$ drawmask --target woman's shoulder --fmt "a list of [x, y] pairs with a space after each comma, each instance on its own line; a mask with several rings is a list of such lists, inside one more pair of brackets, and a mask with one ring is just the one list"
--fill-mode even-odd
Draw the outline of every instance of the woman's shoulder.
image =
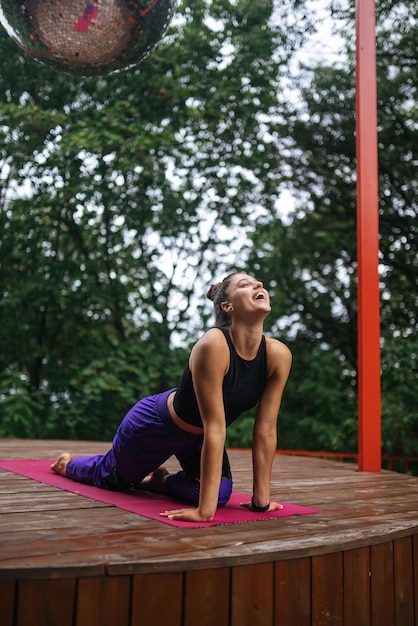
[[286, 344], [279, 340], [271, 337], [266, 337], [266, 345], [267, 357], [269, 361], [274, 363], [291, 362], [292, 358], [292, 354], [290, 350]]
[[198, 342], [202, 341], [203, 340], [215, 341], [220, 339], [225, 338], [226, 335], [228, 331], [225, 329], [218, 327], [213, 326], [209, 328], [203, 332], [203, 334], [199, 337]]
[[228, 349], [228, 346], [225, 334], [223, 330], [217, 327], [213, 327], [205, 331], [205, 332], [197, 341], [194, 346], [192, 351], [196, 352], [197, 350], [210, 351], [208, 352], [214, 351], [216, 352], [224, 349]]
[[207, 365], [218, 366], [223, 369], [227, 368], [229, 361], [229, 348], [224, 334], [222, 330], [218, 328], [211, 328], [202, 335], [195, 344], [191, 352], [190, 359], [190, 364], [204, 361]]

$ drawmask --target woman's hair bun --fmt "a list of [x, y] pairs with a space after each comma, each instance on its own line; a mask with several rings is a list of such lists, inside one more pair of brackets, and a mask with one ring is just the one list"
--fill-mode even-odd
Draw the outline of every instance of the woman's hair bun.
[[209, 288], [207, 294], [207, 298], [213, 301], [215, 301], [214, 300], [219, 289], [222, 283], [215, 283], [217, 284], [212, 284]]

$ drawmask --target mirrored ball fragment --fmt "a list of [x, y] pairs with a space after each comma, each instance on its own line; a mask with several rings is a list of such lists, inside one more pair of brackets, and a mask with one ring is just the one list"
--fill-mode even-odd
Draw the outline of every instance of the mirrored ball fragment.
[[165, 33], [174, 13], [176, 0], [67, 0], [0, 0], [0, 21], [14, 41], [32, 57], [58, 70], [77, 75], [103, 75], [132, 68], [147, 57]]

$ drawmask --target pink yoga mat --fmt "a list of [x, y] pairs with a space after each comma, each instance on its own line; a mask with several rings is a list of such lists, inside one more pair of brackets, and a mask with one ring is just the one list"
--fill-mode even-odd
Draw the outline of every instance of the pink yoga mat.
[[229, 502], [223, 507], [218, 509], [213, 521], [194, 523], [171, 520], [159, 515], [162, 511], [188, 507], [182, 503], [161, 495], [140, 491], [119, 492], [103, 490], [96, 487], [74, 482], [67, 478], [58, 475], [50, 470], [51, 461], [39, 460], [0, 460], [0, 468], [45, 484], [60, 488], [73, 493], [135, 513], [142, 516], [175, 526], [189, 528], [248, 522], [299, 515], [318, 513], [318, 510], [283, 502], [283, 509], [267, 513], [255, 513], [239, 505], [243, 502], [247, 502], [252, 498], [248, 494], [238, 493], [233, 493]]

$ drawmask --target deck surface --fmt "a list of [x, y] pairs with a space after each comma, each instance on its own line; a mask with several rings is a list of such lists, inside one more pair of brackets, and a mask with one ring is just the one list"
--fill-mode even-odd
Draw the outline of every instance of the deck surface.
[[[357, 472], [357, 465], [317, 459], [277, 455], [273, 471], [272, 498], [319, 509], [319, 514], [268, 520], [250, 523], [189, 529], [173, 527], [132, 513], [1, 470], [0, 477], [0, 580], [14, 580], [135, 574], [197, 570], [278, 561], [337, 552], [344, 550], [374, 545], [418, 533], [418, 478], [393, 472], [369, 473]], [[53, 459], [64, 450], [75, 455], [101, 453], [108, 449], [108, 443], [17, 440], [0, 440], [0, 459]], [[250, 451], [230, 450], [230, 457], [234, 480], [234, 490], [251, 493], [251, 455]], [[169, 468], [177, 469], [176, 461], [170, 459]]]

